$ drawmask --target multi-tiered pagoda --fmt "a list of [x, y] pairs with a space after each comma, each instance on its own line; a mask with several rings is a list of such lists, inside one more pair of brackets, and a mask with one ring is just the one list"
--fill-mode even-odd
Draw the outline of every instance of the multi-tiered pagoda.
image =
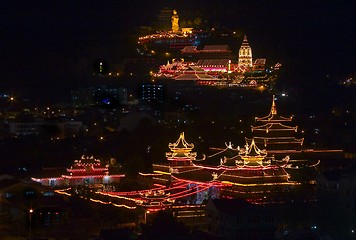
[[[305, 161], [302, 165], [314, 165], [317, 160], [331, 158], [342, 158], [343, 151], [338, 149], [312, 149], [304, 146], [304, 138], [297, 136], [301, 134], [298, 131], [298, 126], [293, 125], [293, 117], [284, 117], [278, 114], [274, 95], [273, 97], [271, 109], [268, 115], [263, 117], [255, 117], [255, 124], [251, 126], [252, 138], [246, 138], [246, 141], [250, 144], [253, 138], [256, 144], [260, 148], [265, 148], [269, 154], [279, 160], [283, 158], [287, 155], [292, 159], [296, 160], [296, 159]], [[309, 159], [307, 160], [302, 159]], [[313, 162], [315, 163], [308, 163]]]
[[241, 46], [239, 50], [238, 62], [238, 66], [241, 70], [242, 69], [248, 70], [246, 69], [251, 69], [253, 65], [252, 58], [252, 50], [248, 42], [246, 35], [244, 35], [244, 38]]
[[[273, 96], [272, 104], [270, 112], [267, 116], [255, 118], [256, 124], [251, 127], [253, 138], [257, 146], [261, 148], [264, 148], [271, 154], [279, 153], [284, 154], [289, 154], [301, 150], [304, 142], [304, 138], [297, 138], [298, 126], [293, 126], [292, 123], [293, 117], [286, 117], [280, 116], [277, 112], [277, 108], [275, 102], [275, 97]], [[246, 140], [251, 143], [252, 139], [247, 139]]]

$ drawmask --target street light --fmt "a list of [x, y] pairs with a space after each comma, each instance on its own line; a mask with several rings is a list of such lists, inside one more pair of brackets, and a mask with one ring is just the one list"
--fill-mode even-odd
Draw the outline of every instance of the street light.
[[29, 239], [32, 239], [32, 215], [34, 211], [35, 210], [31, 208], [30, 210], [29, 208]]
[[144, 220], [145, 224], [147, 224], [147, 218], [148, 216], [147, 215], [151, 212], [148, 210], [146, 211], [145, 209]]

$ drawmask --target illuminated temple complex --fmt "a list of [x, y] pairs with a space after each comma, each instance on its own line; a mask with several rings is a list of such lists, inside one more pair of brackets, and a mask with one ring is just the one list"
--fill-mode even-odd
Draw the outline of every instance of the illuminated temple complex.
[[[267, 116], [255, 118], [256, 124], [251, 127], [252, 138], [246, 138], [242, 148], [230, 142], [221, 148], [210, 148], [208, 154], [199, 154], [194, 151], [194, 144], [186, 140], [185, 134], [181, 133], [176, 141], [168, 144], [169, 151], [165, 152], [166, 162], [162, 164], [153, 164], [153, 172], [145, 173], [139, 173], [139, 182], [147, 184], [143, 189], [123, 192], [101, 187], [90, 200], [95, 202], [133, 209], [140, 208], [144, 210], [146, 220], [146, 213], [169, 209], [180, 209], [204, 205], [210, 199], [244, 199], [250, 202], [259, 204], [316, 201], [316, 181], [318, 173], [315, 167], [321, 162], [311, 158], [305, 153], [325, 152], [329, 154], [338, 150], [319, 151], [302, 147], [305, 139], [296, 137], [298, 127], [292, 125], [292, 117], [284, 117], [278, 114], [274, 95], [271, 108]], [[35, 181], [48, 186], [76, 187], [82, 185], [90, 186], [108, 184], [119, 181], [125, 175], [110, 175], [107, 166], [102, 165], [99, 159], [83, 156], [80, 160], [76, 160], [72, 166], [66, 169], [66, 173], [56, 176], [31, 178]], [[64, 191], [59, 193], [72, 194]]]
[[[296, 195], [300, 193], [301, 187], [304, 183], [294, 179], [287, 170], [290, 164], [290, 160], [288, 156], [279, 161], [267, 155], [267, 151], [259, 149], [253, 139], [250, 145], [248, 143], [242, 148], [238, 147], [234, 148], [230, 142], [224, 149], [220, 149], [216, 152], [210, 155], [205, 156], [201, 159], [196, 159], [196, 154], [191, 152], [192, 146], [175, 145], [172, 152], [169, 153], [167, 159], [171, 163], [166, 165], [158, 164], [154, 164], [154, 171], [157, 175], [153, 178], [155, 182], [164, 185], [169, 186], [172, 184], [185, 184], [185, 188], [191, 193], [187, 196], [184, 195], [177, 200], [181, 202], [188, 202], [191, 204], [199, 204], [210, 198], [244, 198], [253, 202], [280, 202], [297, 199]], [[315, 183], [308, 182], [308, 187], [304, 186], [309, 192], [314, 189]], [[173, 160], [171, 157], [176, 152], [184, 152], [184, 154]], [[181, 142], [185, 141], [184, 134], [181, 134], [177, 142]], [[309, 193], [307, 198], [313, 199]]]
[[181, 51], [181, 57], [178, 59], [172, 59], [171, 63], [168, 61], [166, 65], [161, 65], [158, 72], [152, 75], [157, 79], [164, 78], [180, 81], [193, 81], [200, 85], [215, 85], [219, 86], [223, 85], [228, 86], [253, 87], [263, 86], [267, 83], [272, 82], [276, 79], [276, 73], [282, 65], [278, 64], [267, 69], [266, 64], [266, 59], [262, 58], [253, 60], [252, 51], [245, 35], [237, 56], [234, 56], [231, 52], [228, 45], [204, 45], [203, 49], [198, 49], [198, 46], [191, 45], [184, 47]]
[[[170, 26], [161, 29], [152, 34], [144, 33], [147, 34], [138, 38], [138, 52], [142, 55], [157, 58], [157, 62], [161, 66], [154, 72], [149, 73], [155, 80], [160, 79], [169, 79], [177, 81], [190, 81], [198, 85], [210, 85], [220, 87], [249, 87], [256, 88], [260, 87], [264, 88], [265, 85], [273, 83], [277, 78], [278, 71], [282, 65], [278, 63], [267, 66], [267, 60], [264, 58], [253, 59], [253, 52], [246, 35], [243, 36], [241, 44], [238, 48], [238, 53], [234, 53], [226, 42], [231, 42], [231, 39], [226, 39], [224, 43], [219, 43], [214, 38], [211, 44], [205, 44], [210, 41], [203, 40], [214, 34], [200, 30], [195, 30], [192, 28], [186, 28], [179, 25], [179, 17], [176, 10], [165, 9], [163, 15], [166, 23], [170, 22]], [[236, 32], [221, 34], [228, 38], [236, 38]], [[174, 56], [167, 64], [162, 63], [162, 55], [166, 59], [167, 57]]]
[[304, 159], [295, 159], [288, 153], [300, 152], [304, 140], [294, 137], [298, 127], [289, 126], [292, 117], [282, 117], [277, 114], [276, 104], [273, 99], [270, 114], [264, 117], [256, 118], [256, 126], [252, 126], [253, 138], [246, 138], [246, 143], [244, 147], [236, 147], [231, 143], [226, 143], [224, 148], [211, 148], [214, 152], [197, 159], [197, 153], [193, 152], [194, 144], [186, 142], [184, 133], [181, 133], [177, 141], [169, 144], [170, 151], [166, 155], [168, 164], [154, 164], [153, 168], [156, 175], [153, 178], [154, 182], [167, 186], [184, 182], [186, 189], [190, 189], [191, 193], [187, 199], [179, 198], [180, 201], [200, 204], [209, 198], [243, 198], [255, 202], [280, 202], [296, 200], [314, 200], [316, 185], [315, 176], [316, 172], [315, 167], [318, 163]]

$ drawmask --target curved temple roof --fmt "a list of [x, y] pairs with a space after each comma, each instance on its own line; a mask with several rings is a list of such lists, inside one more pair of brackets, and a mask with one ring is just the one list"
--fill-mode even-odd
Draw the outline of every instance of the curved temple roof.
[[292, 115], [291, 117], [287, 117], [279, 116], [277, 112], [277, 108], [275, 102], [275, 95], [273, 95], [272, 105], [271, 108], [270, 112], [267, 116], [261, 117], [255, 117], [255, 121], [268, 122], [275, 122], [288, 121], [292, 121]]
[[183, 131], [180, 135], [180, 136], [176, 142], [174, 143], [169, 143], [169, 145], [168, 145], [171, 151], [166, 153], [166, 157], [171, 158], [186, 158], [183, 160], [187, 160], [187, 158], [190, 160], [194, 160], [196, 157], [196, 152], [192, 152], [193, 147], [194, 149], [194, 144], [190, 143], [189, 143], [185, 140], [184, 133]]

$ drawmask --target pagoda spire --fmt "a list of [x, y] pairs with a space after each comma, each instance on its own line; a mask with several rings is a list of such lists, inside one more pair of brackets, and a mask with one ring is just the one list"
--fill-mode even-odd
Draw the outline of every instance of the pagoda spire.
[[277, 113], [277, 107], [275, 101], [275, 95], [273, 95], [272, 100], [271, 110], [270, 111], [268, 115], [263, 117], [255, 117], [255, 121], [258, 121], [270, 123], [287, 122], [288, 120], [288, 122], [292, 121], [293, 116], [287, 117], [279, 116]]
[[275, 102], [275, 95], [273, 95], [272, 104], [271, 109], [271, 113], [272, 115], [276, 115], [277, 113], [277, 108]]
[[243, 42], [245, 43], [248, 43], [247, 37], [245, 33], [244, 36]]

